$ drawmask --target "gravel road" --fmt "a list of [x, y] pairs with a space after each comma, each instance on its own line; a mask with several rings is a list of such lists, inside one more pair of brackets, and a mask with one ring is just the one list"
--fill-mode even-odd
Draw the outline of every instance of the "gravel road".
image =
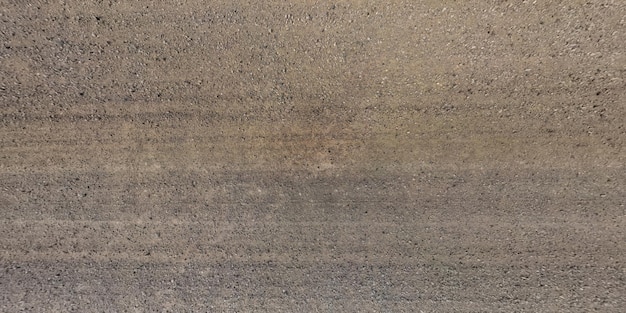
[[0, 312], [622, 312], [626, 306], [626, 2], [622, 1], [240, 1], [63, 1], [26, 3], [0, 0]]

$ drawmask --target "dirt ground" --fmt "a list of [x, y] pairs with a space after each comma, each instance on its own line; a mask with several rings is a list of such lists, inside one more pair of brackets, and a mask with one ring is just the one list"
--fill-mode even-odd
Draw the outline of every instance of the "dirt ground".
[[622, 1], [205, 1], [62, 1], [29, 3], [0, 0], [0, 312], [623, 312], [626, 305], [626, 2]]

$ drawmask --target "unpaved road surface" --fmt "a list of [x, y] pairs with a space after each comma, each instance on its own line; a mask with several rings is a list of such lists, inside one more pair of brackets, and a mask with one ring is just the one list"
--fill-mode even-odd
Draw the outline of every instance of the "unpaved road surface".
[[36, 3], [0, 0], [0, 312], [622, 312], [626, 306], [626, 81], [626, 3], [622, 1], [192, 1], [75, 1]]

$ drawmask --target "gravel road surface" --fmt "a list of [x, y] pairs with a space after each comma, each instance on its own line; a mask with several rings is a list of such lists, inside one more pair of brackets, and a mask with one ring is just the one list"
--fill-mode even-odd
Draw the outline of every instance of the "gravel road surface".
[[0, 1], [0, 312], [624, 312], [626, 297], [626, 2], [622, 1], [195, 1]]

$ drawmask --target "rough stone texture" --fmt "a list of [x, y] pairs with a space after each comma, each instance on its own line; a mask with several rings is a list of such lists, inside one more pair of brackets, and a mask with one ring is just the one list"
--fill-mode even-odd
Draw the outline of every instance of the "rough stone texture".
[[625, 1], [156, 1], [102, 1], [28, 2], [0, 0], [0, 312], [306, 312], [623, 312], [626, 302], [626, 150], [626, 16]]

